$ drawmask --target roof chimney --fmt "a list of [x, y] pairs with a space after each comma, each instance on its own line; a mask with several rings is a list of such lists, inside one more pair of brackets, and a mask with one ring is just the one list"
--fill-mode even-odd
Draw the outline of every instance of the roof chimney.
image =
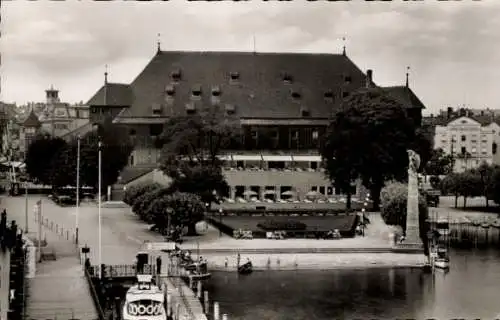
[[373, 83], [373, 71], [372, 69], [368, 69], [366, 73], [366, 88], [368, 88], [372, 87]]
[[453, 109], [452, 107], [448, 107], [447, 110], [447, 118], [449, 119], [451, 118], [453, 113]]

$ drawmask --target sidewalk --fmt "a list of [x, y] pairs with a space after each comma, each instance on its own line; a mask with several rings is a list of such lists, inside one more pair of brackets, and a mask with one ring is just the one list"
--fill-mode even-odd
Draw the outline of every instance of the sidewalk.
[[10, 260], [10, 252], [2, 252], [0, 248], [0, 319], [7, 319], [7, 311], [9, 307], [9, 296], [10, 296], [9, 292]]
[[[84, 276], [83, 270], [77, 255], [75, 244], [58, 235], [54, 232], [44, 228], [44, 233], [48, 243], [47, 250], [55, 252], [56, 260], [48, 261], [43, 261], [37, 264], [36, 277], [28, 280], [27, 318], [39, 320], [46, 319], [57, 319], [66, 320], [70, 319], [91, 320], [99, 319], [97, 315], [87, 282]], [[30, 238], [36, 237], [36, 234], [29, 234]]]

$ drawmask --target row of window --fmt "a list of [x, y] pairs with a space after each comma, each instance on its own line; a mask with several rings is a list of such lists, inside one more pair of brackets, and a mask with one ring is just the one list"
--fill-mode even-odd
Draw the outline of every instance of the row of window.
[[[202, 91], [201, 86], [195, 85], [191, 90], [191, 99], [196, 100], [200, 100], [202, 95]], [[174, 84], [170, 84], [165, 87], [165, 92], [167, 96], [171, 98], [174, 97], [176, 92]], [[291, 89], [290, 94], [291, 98], [295, 101], [300, 101], [302, 97], [302, 93], [296, 89]], [[335, 94], [334, 94], [333, 90], [328, 90], [323, 93], [324, 99], [328, 102], [333, 102]], [[221, 96], [222, 92], [219, 86], [213, 86], [211, 90], [211, 96], [217, 98]], [[345, 98], [349, 96], [349, 92], [344, 90], [341, 94], [342, 98]]]
[[226, 169], [251, 170], [263, 170], [296, 171], [305, 170], [309, 170], [316, 171], [321, 169], [321, 162], [315, 161], [267, 161], [224, 161], [222, 166]]
[[[170, 77], [173, 82], [176, 83], [180, 82], [182, 79], [182, 70], [178, 69], [171, 72]], [[286, 84], [292, 84], [294, 81], [294, 76], [287, 72], [283, 72], [281, 75], [281, 80]], [[239, 72], [237, 71], [233, 71], [228, 73], [229, 82], [236, 82], [240, 80], [241, 80], [241, 76]], [[346, 84], [348, 84], [352, 82], [352, 77], [349, 75], [341, 75], [341, 76]]]
[[[253, 127], [250, 131], [250, 137], [255, 140], [258, 140], [260, 135], [264, 138], [269, 138], [274, 140], [278, 140], [280, 136], [279, 129], [275, 128], [270, 129], [264, 133]], [[163, 132], [163, 124], [150, 124], [149, 127], [149, 135], [153, 137], [161, 135]], [[310, 135], [313, 140], [318, 140], [320, 135], [319, 130], [315, 129], [306, 128], [302, 131], [307, 131]], [[290, 129], [289, 135], [292, 140], [298, 140], [300, 135], [301, 129]], [[138, 132], [134, 129], [130, 129], [129, 134], [134, 137]]]
[[[494, 156], [497, 152], [497, 145], [498, 144], [494, 143], [492, 145], [492, 154], [494, 154]], [[461, 154], [467, 154], [468, 152], [466, 147], [461, 147]], [[471, 147], [471, 153], [475, 154], [479, 153], [478, 152], [477, 148], [473, 147], [472, 149]], [[481, 152], [483, 154], [487, 154], [488, 152], [487, 148], [482, 147]], [[452, 152], [453, 154], [453, 149]]]

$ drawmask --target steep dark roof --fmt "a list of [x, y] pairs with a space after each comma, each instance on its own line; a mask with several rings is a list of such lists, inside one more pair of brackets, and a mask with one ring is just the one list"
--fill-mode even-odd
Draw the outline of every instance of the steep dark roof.
[[387, 91], [390, 96], [398, 101], [408, 108], [416, 108], [425, 109], [424, 105], [421, 101], [409, 87], [405, 86], [391, 86], [389, 87], [383, 87], [384, 90]]
[[[158, 52], [130, 86], [133, 92], [134, 100], [130, 108], [121, 112], [118, 118], [152, 117], [152, 105], [161, 105], [168, 114], [185, 114], [186, 104], [190, 102], [193, 89], [201, 87], [201, 102], [195, 103], [201, 105], [212, 105], [212, 89], [216, 86], [220, 91], [220, 102], [222, 106], [229, 104], [234, 106], [236, 116], [243, 118], [258, 118], [279, 119], [302, 118], [302, 110], [308, 109], [310, 118], [328, 118], [333, 108], [340, 103], [342, 90], [353, 91], [365, 85], [365, 75], [347, 56], [335, 54], [275, 53], [230, 52]], [[173, 86], [175, 91], [171, 104], [166, 103], [166, 91]], [[324, 97], [326, 91], [330, 91], [334, 93], [333, 103]], [[177, 84], [173, 78], [173, 74], [181, 75]], [[231, 75], [240, 77], [237, 81], [231, 81]]]
[[99, 106], [122, 107], [127, 107], [131, 105], [133, 101], [133, 96], [129, 84], [110, 83], [105, 84], [98, 91], [87, 103], [87, 105], [92, 106]]
[[31, 111], [27, 118], [24, 120], [23, 125], [25, 127], [35, 127], [37, 128], [41, 126], [41, 123], [36, 115], [32, 109]]

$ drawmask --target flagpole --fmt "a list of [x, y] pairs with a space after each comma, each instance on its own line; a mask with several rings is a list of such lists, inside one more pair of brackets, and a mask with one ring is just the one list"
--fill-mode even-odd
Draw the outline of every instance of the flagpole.
[[81, 138], [79, 134], [77, 137], [77, 158], [76, 189], [76, 212], [75, 233], [75, 241], [77, 245], [79, 242], [79, 217], [80, 195], [80, 146]]
[[99, 236], [98, 234], [99, 250], [98, 254], [99, 268], [99, 276], [101, 280], [102, 278], [102, 267], [101, 269], [102, 263], [102, 232], [101, 209], [101, 202], [102, 198], [101, 193], [101, 182], [102, 156], [102, 143], [99, 138], [98, 147], [98, 219], [99, 221], [98, 226], [98, 230]]

